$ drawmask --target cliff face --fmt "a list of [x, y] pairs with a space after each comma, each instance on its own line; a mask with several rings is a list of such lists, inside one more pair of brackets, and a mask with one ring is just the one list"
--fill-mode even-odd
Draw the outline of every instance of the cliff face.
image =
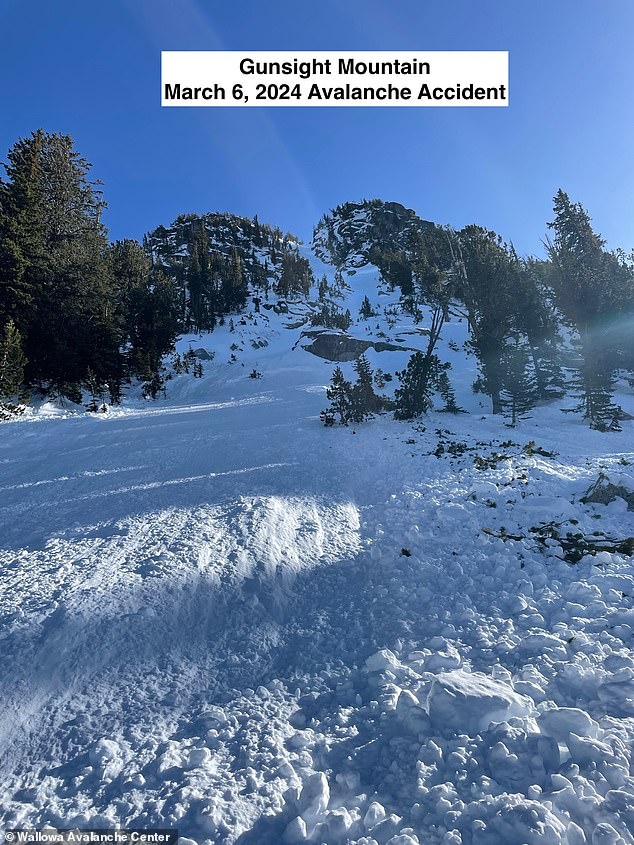
[[359, 202], [344, 203], [322, 218], [314, 230], [312, 247], [315, 253], [321, 260], [347, 273], [371, 263], [375, 263], [372, 258], [378, 253], [409, 253], [415, 239], [421, 234], [435, 229], [434, 224], [418, 217], [415, 212], [398, 203], [379, 200], [366, 200]]

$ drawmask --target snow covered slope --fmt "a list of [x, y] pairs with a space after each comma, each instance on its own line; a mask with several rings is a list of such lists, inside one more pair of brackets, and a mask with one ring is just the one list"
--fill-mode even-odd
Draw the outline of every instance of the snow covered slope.
[[[129, 397], [123, 408], [89, 416], [50, 406], [17, 423], [1, 425], [0, 454], [0, 828], [52, 825], [63, 827], [175, 826], [185, 843], [424, 845], [616, 845], [634, 842], [634, 657], [634, 571], [627, 547], [585, 555], [573, 566], [564, 559], [575, 533], [612, 548], [634, 534], [634, 515], [622, 497], [605, 506], [580, 501], [601, 471], [625, 489], [634, 490], [632, 422], [610, 435], [592, 431], [556, 407], [544, 407], [511, 431], [470, 390], [476, 367], [461, 349], [467, 328], [457, 315], [448, 324], [440, 357], [451, 358], [458, 402], [473, 413], [453, 416], [436, 412], [412, 425], [382, 417], [358, 427], [326, 429], [318, 422], [333, 364], [305, 350], [311, 304], [290, 302], [288, 311], [262, 310], [204, 336], [182, 338], [180, 350], [203, 348], [213, 355], [200, 379], [177, 374], [156, 404]], [[402, 347], [395, 351], [367, 350], [373, 365], [393, 374], [426, 337], [395, 311], [395, 317], [358, 322], [350, 331], [355, 337]], [[362, 297], [396, 310], [396, 295], [377, 288], [376, 272], [363, 267], [350, 279], [343, 303], [356, 318]]]

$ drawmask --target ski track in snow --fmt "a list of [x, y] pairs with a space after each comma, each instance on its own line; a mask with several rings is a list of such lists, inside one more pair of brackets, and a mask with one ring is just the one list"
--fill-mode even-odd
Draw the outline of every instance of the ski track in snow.
[[[98, 417], [51, 419], [3, 426], [0, 444], [0, 758], [2, 827], [57, 825], [61, 827], [178, 827], [183, 842], [270, 845], [308, 841], [333, 845], [437, 845], [620, 845], [634, 842], [634, 657], [634, 576], [630, 557], [604, 552], [570, 567], [555, 540], [541, 548], [534, 538], [502, 541], [495, 532], [515, 534], [552, 520], [621, 538], [634, 535], [634, 516], [620, 499], [605, 507], [578, 501], [602, 469], [634, 483], [631, 427], [611, 436], [592, 432], [551, 408], [512, 431], [491, 417], [432, 415], [415, 425], [379, 419], [354, 429], [323, 429], [317, 420], [330, 367], [300, 351], [303, 368], [292, 378], [285, 363], [266, 388], [245, 379], [208, 389], [218, 401], [139, 409]], [[496, 453], [506, 456], [488, 469], [476, 469], [473, 457]], [[438, 442], [466, 444], [462, 452], [434, 455]], [[529, 454], [529, 439], [555, 455]]]

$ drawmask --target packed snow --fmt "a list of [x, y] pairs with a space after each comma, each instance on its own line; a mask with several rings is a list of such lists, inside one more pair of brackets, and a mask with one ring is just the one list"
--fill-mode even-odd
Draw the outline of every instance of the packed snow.
[[[182, 337], [178, 347], [208, 350], [203, 379], [181, 374], [168, 383], [166, 398], [147, 403], [132, 392], [121, 407], [90, 415], [49, 401], [0, 429], [0, 827], [174, 827], [185, 845], [309, 843], [340, 845], [617, 845], [634, 842], [634, 571], [628, 551], [596, 550], [572, 564], [566, 557], [565, 538], [579, 533], [609, 547], [634, 535], [634, 516], [623, 497], [604, 505], [580, 501], [600, 474], [634, 491], [633, 422], [615, 434], [593, 431], [552, 403], [511, 429], [491, 413], [486, 399], [471, 392], [476, 363], [463, 352], [467, 326], [457, 313], [446, 326], [441, 357], [452, 362], [451, 378], [464, 414], [433, 413], [410, 424], [383, 415], [356, 427], [325, 428], [318, 422], [333, 364], [305, 351], [305, 303], [289, 303], [289, 312], [253, 311], [209, 335]], [[410, 348], [426, 343], [418, 327], [400, 315], [354, 324], [350, 334], [401, 343], [402, 351], [367, 352], [373, 366], [392, 373], [405, 366]], [[376, 272], [364, 267], [347, 280], [346, 303], [355, 318], [365, 292], [375, 305], [397, 307], [397, 295], [377, 287]]]

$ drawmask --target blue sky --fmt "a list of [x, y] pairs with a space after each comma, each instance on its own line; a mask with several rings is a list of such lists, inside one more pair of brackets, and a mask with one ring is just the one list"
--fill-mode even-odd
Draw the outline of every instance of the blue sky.
[[[94, 164], [93, 175], [102, 180], [109, 207], [106, 218], [112, 238], [136, 237], [181, 213], [226, 210], [272, 222], [307, 239], [320, 214], [344, 200], [377, 197], [400, 201], [425, 218], [458, 227], [474, 221], [500, 232], [523, 253], [540, 254], [553, 194], [559, 186], [584, 204], [611, 247], [634, 248], [634, 49], [634, 2], [628, 0], [341, 0], [241, 2], [222, 0], [0, 0], [0, 147], [2, 158], [15, 139], [38, 127], [72, 134], [81, 153]], [[160, 103], [160, 50], [510, 50], [510, 105], [509, 109], [427, 108], [161, 109]]]

